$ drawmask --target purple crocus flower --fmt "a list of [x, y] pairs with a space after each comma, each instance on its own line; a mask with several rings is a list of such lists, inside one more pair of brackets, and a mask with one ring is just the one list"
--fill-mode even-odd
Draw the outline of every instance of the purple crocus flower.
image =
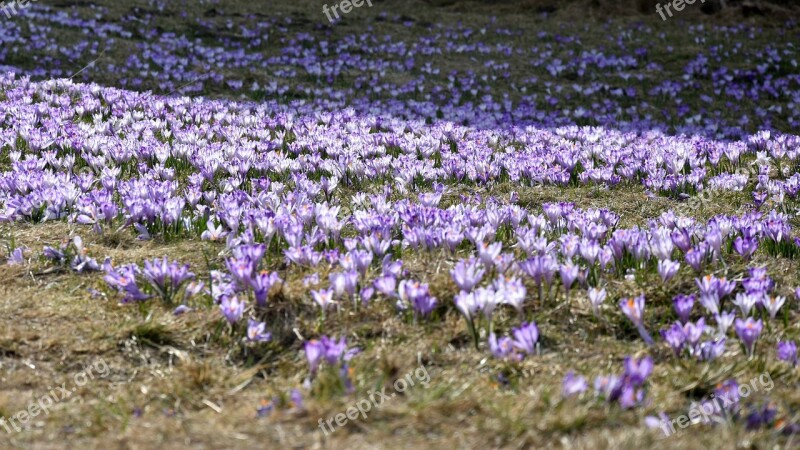
[[698, 247], [698, 248], [693, 247], [688, 250], [685, 254], [685, 259], [687, 263], [691, 267], [697, 272], [701, 272], [706, 256], [706, 251]]
[[539, 336], [539, 331], [534, 321], [530, 323], [524, 323], [518, 328], [512, 329], [513, 339], [512, 345], [518, 350], [523, 352], [528, 355], [532, 355], [535, 351]]
[[621, 394], [624, 384], [623, 378], [615, 375], [609, 375], [605, 376], [599, 376], [595, 378], [594, 384], [594, 388], [597, 394], [603, 397], [608, 402], [612, 402], [617, 400]]
[[7, 264], [10, 265], [19, 265], [24, 264], [24, 255], [25, 247], [18, 247], [11, 251], [8, 257]]
[[669, 260], [659, 260], [657, 269], [660, 276], [665, 283], [674, 277], [677, 273], [680, 267], [680, 263]]
[[310, 367], [310, 371], [313, 376], [316, 372], [322, 360], [325, 350], [325, 345], [321, 342], [317, 340], [313, 339], [305, 342], [304, 347], [305, 353]]
[[142, 273], [145, 278], [148, 282], [162, 298], [167, 303], [171, 302], [174, 295], [183, 284], [195, 277], [193, 273], [189, 271], [189, 264], [181, 265], [176, 261], [169, 263], [166, 257], [160, 259], [157, 258], [152, 261], [145, 261]]
[[550, 285], [554, 274], [559, 266], [553, 257], [549, 255], [537, 255], [519, 264], [519, 268], [527, 275], [532, 278], [537, 285]]
[[114, 269], [108, 257], [103, 266], [106, 273], [104, 279], [106, 283], [119, 292], [124, 293], [124, 297], [121, 303], [127, 303], [131, 301], [142, 301], [151, 297], [141, 291], [136, 282], [136, 275], [139, 269], [136, 265], [131, 265], [123, 266], [118, 269]]
[[740, 309], [743, 317], [747, 317], [750, 313], [753, 307], [759, 302], [762, 295], [759, 295], [747, 293], [743, 293], [739, 292], [732, 303]]
[[491, 333], [488, 339], [490, 351], [495, 358], [502, 359], [509, 359], [514, 353], [513, 342], [509, 337], [503, 336], [498, 340], [495, 334]]
[[581, 376], [576, 376], [574, 371], [569, 371], [565, 376], [562, 383], [562, 396], [565, 398], [571, 397], [585, 392], [588, 386], [585, 378]]
[[396, 297], [396, 279], [393, 275], [389, 274], [385, 274], [375, 279], [373, 285], [377, 291], [388, 297]]
[[495, 296], [499, 302], [513, 306], [521, 315], [526, 293], [526, 289], [520, 280], [515, 277], [505, 277], [499, 274], [497, 278], [493, 283], [492, 286], [495, 290]]
[[635, 386], [641, 386], [651, 373], [653, 369], [654, 365], [652, 358], [647, 356], [637, 360], [631, 357], [626, 357], [624, 361], [625, 374], [626, 380], [633, 384]]
[[747, 351], [748, 356], [752, 357], [755, 344], [763, 328], [763, 324], [761, 320], [755, 320], [752, 318], [747, 318], [746, 320], [736, 319], [735, 326], [736, 333], [743, 343]]
[[679, 356], [685, 344], [686, 338], [681, 324], [676, 322], [669, 328], [661, 331], [662, 338], [669, 344], [676, 356]]
[[295, 410], [300, 411], [304, 409], [304, 403], [302, 393], [297, 389], [292, 389], [289, 397], [292, 403]]
[[43, 256], [48, 259], [58, 262], [63, 262], [66, 256], [64, 252], [49, 246], [43, 246]]
[[733, 246], [737, 253], [743, 256], [748, 260], [757, 249], [758, 247], [758, 240], [754, 237], [745, 237], [739, 236], [734, 240]]
[[261, 307], [266, 306], [269, 292], [272, 287], [281, 280], [276, 272], [261, 271], [252, 278], [252, 285], [256, 302], [256, 306]]
[[686, 338], [686, 342], [689, 346], [690, 351], [694, 351], [705, 330], [705, 318], [701, 317], [696, 323], [688, 322], [683, 325], [684, 334]]
[[588, 290], [588, 297], [594, 313], [596, 317], [599, 313], [599, 308], [606, 299], [606, 291], [604, 288], [600, 289], [594, 287]]
[[247, 340], [251, 342], [267, 342], [271, 340], [271, 333], [267, 332], [265, 328], [266, 326], [264, 322], [259, 322], [252, 319], [248, 320], [247, 336]]
[[785, 301], [785, 297], [781, 296], [770, 296], [762, 300], [762, 304], [769, 314], [770, 319], [774, 320], [778, 312], [783, 305]]
[[624, 299], [620, 301], [620, 307], [625, 315], [633, 322], [643, 340], [649, 345], [655, 344], [644, 326], [643, 317], [645, 302], [644, 295], [639, 296], [634, 298]]
[[414, 280], [404, 280], [399, 283], [398, 290], [399, 299], [404, 303], [402, 307], [410, 304], [415, 312], [420, 314], [425, 317], [434, 309], [437, 303], [437, 299], [429, 294], [429, 289], [427, 284]]
[[633, 385], [628, 383], [624, 383], [620, 391], [619, 398], [618, 398], [620, 407], [624, 409], [629, 409], [641, 404], [644, 398], [644, 392], [642, 389], [638, 389]]
[[574, 265], [570, 262], [561, 265], [559, 271], [559, 275], [563, 286], [568, 295], [571, 287], [575, 281], [578, 276], [579, 271], [579, 267]]
[[777, 356], [778, 360], [789, 362], [793, 366], [797, 366], [798, 364], [797, 348], [794, 341], [779, 341], [777, 345]]
[[738, 383], [733, 379], [729, 379], [716, 386], [714, 393], [715, 398], [718, 400], [718, 404], [732, 413], [738, 406], [739, 398], [740, 400], [739, 394]]
[[174, 309], [173, 314], [174, 316], [178, 316], [191, 311], [193, 309], [184, 304], [180, 305]]
[[481, 305], [476, 301], [475, 294], [464, 291], [462, 291], [454, 297], [454, 303], [461, 314], [470, 322], [472, 322]]
[[690, 315], [692, 311], [695, 300], [695, 295], [689, 295], [679, 294], [673, 298], [673, 306], [678, 317], [681, 322], [684, 323], [688, 322]]
[[323, 289], [318, 291], [311, 291], [312, 298], [320, 307], [323, 313], [332, 306], [336, 304], [336, 302], [333, 298], [333, 291], [330, 289]]
[[698, 359], [702, 361], [711, 361], [717, 358], [723, 354], [725, 350], [726, 338], [722, 337], [713, 341], [707, 341], [699, 344], [696, 354]]
[[735, 319], [735, 311], [727, 311], [719, 314], [715, 316], [715, 320], [717, 324], [718, 328], [718, 332], [720, 336], [724, 336], [727, 332], [727, 331], [733, 323]]
[[244, 311], [245, 304], [235, 296], [224, 296], [220, 303], [220, 309], [223, 315], [230, 324], [233, 324], [240, 320]]
[[481, 266], [478, 260], [473, 257], [468, 260], [460, 260], [450, 272], [453, 279], [460, 290], [468, 292], [481, 281], [485, 271]]

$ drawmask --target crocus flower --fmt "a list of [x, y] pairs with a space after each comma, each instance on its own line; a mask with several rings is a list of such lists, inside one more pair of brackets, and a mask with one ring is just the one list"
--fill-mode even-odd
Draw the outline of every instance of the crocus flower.
[[569, 262], [561, 265], [559, 271], [560, 278], [563, 286], [568, 295], [571, 287], [574, 282], [578, 276], [579, 271], [579, 267]]
[[704, 361], [711, 361], [717, 358], [723, 354], [725, 350], [726, 338], [723, 337], [716, 340], [703, 342], [698, 345], [696, 355], [699, 360]]
[[184, 304], [182, 304], [180, 305], [174, 309], [173, 314], [174, 316], [178, 316], [183, 314], [192, 310], [193, 309]]
[[797, 349], [796, 345], [794, 341], [779, 341], [777, 347], [777, 356], [778, 360], [789, 362], [793, 366], [797, 366], [798, 362]]
[[311, 291], [312, 298], [320, 307], [323, 313], [328, 309], [336, 304], [336, 302], [333, 298], [333, 291], [330, 289], [323, 289], [316, 291]]
[[679, 294], [673, 298], [673, 306], [677, 315], [681, 322], [685, 323], [688, 322], [695, 300], [695, 295], [687, 295]]
[[224, 296], [220, 303], [220, 309], [223, 315], [230, 324], [233, 324], [239, 320], [243, 314], [245, 305], [243, 301], [241, 301], [235, 296]]
[[7, 264], [10, 265], [19, 265], [24, 264], [24, 253], [25, 247], [18, 247], [11, 251], [8, 257]]
[[630, 357], [626, 357], [624, 361], [625, 375], [628, 380], [636, 386], [641, 386], [651, 373], [654, 366], [652, 358], [648, 356], [638, 359]]
[[594, 388], [597, 394], [603, 397], [606, 401], [611, 402], [616, 401], [619, 397], [624, 386], [623, 378], [615, 375], [607, 375], [605, 376], [599, 376], [595, 378], [594, 384]]
[[759, 300], [760, 296], [753, 295], [746, 293], [738, 293], [735, 298], [733, 302], [734, 305], [740, 308], [743, 317], [749, 316], [750, 312]]
[[521, 315], [523, 305], [526, 295], [526, 289], [520, 280], [515, 277], [505, 277], [499, 274], [497, 278], [493, 283], [492, 286], [495, 290], [495, 295], [499, 302], [513, 306]]
[[157, 258], [152, 261], [145, 261], [142, 273], [144, 277], [166, 303], [170, 303], [175, 293], [188, 281], [194, 279], [195, 275], [189, 271], [189, 264], [180, 265], [176, 260], [169, 263], [166, 257], [160, 259]]
[[478, 260], [473, 257], [468, 260], [460, 260], [450, 272], [453, 279], [460, 290], [469, 292], [475, 286], [480, 282], [486, 270], [482, 268]]
[[307, 359], [310, 367], [310, 371], [313, 376], [316, 372], [322, 360], [324, 354], [325, 348], [324, 344], [317, 340], [313, 339], [308, 341], [304, 344], [304, 348]]
[[268, 294], [273, 285], [281, 281], [281, 280], [277, 272], [263, 271], [254, 275], [252, 279], [252, 285], [256, 302], [256, 306], [261, 307], [266, 306]]
[[132, 301], [140, 301], [148, 299], [150, 296], [141, 291], [136, 282], [136, 275], [139, 269], [136, 265], [123, 266], [118, 269], [114, 269], [108, 257], [103, 266], [106, 273], [104, 279], [108, 285], [116, 289], [121, 293], [125, 293], [121, 303], [126, 303]]
[[687, 263], [691, 267], [697, 272], [701, 272], [706, 256], [706, 252], [702, 249], [691, 247], [685, 254], [685, 259]]
[[512, 345], [518, 350], [525, 353], [527, 355], [531, 355], [535, 352], [535, 348], [539, 337], [539, 331], [534, 321], [529, 324], [524, 322], [519, 328], [512, 329], [513, 339]]
[[324, 352], [323, 356], [326, 362], [331, 365], [334, 365], [342, 359], [345, 353], [347, 346], [345, 337], [341, 337], [338, 341], [327, 336], [322, 336], [321, 341], [324, 347]]
[[620, 307], [629, 320], [634, 323], [640, 335], [647, 345], [651, 345], [655, 344], [644, 326], [643, 317], [645, 302], [644, 295], [639, 296], [634, 298], [624, 299], [620, 301]]
[[762, 303], [768, 312], [771, 319], [775, 319], [776, 315], [784, 303], [786, 298], [782, 296], [771, 296], [766, 299], [762, 300]]
[[271, 333], [265, 331], [265, 323], [256, 321], [252, 319], [248, 320], [247, 336], [247, 340], [251, 342], [266, 342], [271, 340]]
[[581, 376], [576, 376], [574, 371], [569, 371], [565, 376], [562, 383], [562, 396], [566, 398], [585, 392], [588, 386], [585, 378]]
[[693, 352], [698, 343], [702, 336], [705, 330], [705, 318], [701, 317], [696, 323], [688, 322], [684, 324], [683, 328], [685, 337], [686, 337], [686, 342], [689, 346], [690, 351]]
[[604, 288], [600, 289], [594, 287], [588, 290], [588, 297], [594, 313], [596, 317], [599, 313], [599, 308], [606, 299], [606, 291]]
[[679, 323], [675, 323], [669, 328], [661, 331], [662, 338], [669, 344], [676, 356], [679, 356], [684, 346], [686, 339], [683, 329], [683, 326]]
[[733, 379], [729, 379], [717, 385], [714, 392], [714, 395], [723, 408], [726, 408], [729, 412], [733, 413], [738, 406], [738, 403], [740, 398], [739, 394], [738, 383]]
[[496, 293], [491, 287], [483, 287], [474, 291], [474, 295], [475, 301], [486, 320], [491, 323], [494, 311], [499, 303]]
[[455, 296], [454, 301], [456, 307], [468, 321], [472, 322], [479, 308], [479, 305], [476, 300], [474, 293], [470, 293], [465, 291], [461, 291]]
[[680, 267], [680, 263], [667, 260], [659, 260], [657, 269], [660, 276], [665, 283], [674, 277], [678, 271]]
[[748, 260], [757, 249], [758, 245], [758, 240], [753, 237], [744, 237], [740, 236], [735, 239], [733, 246], [737, 253], [743, 256]]
[[727, 311], [729, 312], [724, 312], [715, 316], [715, 320], [717, 324], [718, 328], [718, 334], [723, 337], [727, 332], [727, 331], [733, 323], [735, 319], [735, 311]]
[[228, 233], [224, 231], [223, 225], [216, 226], [212, 220], [208, 220], [206, 224], [206, 230], [201, 235], [201, 240], [219, 241], [223, 240], [227, 235]]
[[760, 408], [756, 408], [747, 415], [746, 420], [746, 430], [755, 430], [772, 425], [777, 415], [777, 410], [771, 403], [766, 403]]
[[373, 285], [377, 291], [388, 297], [396, 297], [396, 279], [393, 275], [389, 274], [385, 274], [375, 279]]
[[736, 319], [735, 326], [736, 333], [743, 343], [747, 351], [748, 356], [752, 357], [755, 344], [763, 328], [763, 324], [761, 320], [755, 320], [752, 318], [747, 318], [746, 320]]
[[513, 356], [514, 350], [512, 341], [509, 337], [503, 336], [498, 340], [495, 334], [491, 333], [489, 336], [489, 347], [492, 354], [495, 358], [502, 359], [507, 359]]
[[429, 294], [429, 289], [427, 284], [414, 280], [404, 280], [399, 283], [398, 290], [398, 295], [402, 304], [403, 309], [408, 305], [412, 306], [413, 310], [423, 316], [427, 316], [435, 307], [437, 303], [437, 299]]

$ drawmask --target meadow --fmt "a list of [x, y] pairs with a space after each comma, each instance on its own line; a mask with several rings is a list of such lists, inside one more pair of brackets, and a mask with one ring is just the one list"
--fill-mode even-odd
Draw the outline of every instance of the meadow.
[[0, 447], [5, 448], [543, 448], [792, 448], [800, 430], [798, 377], [800, 135], [799, 15], [779, 1], [752, 17], [743, 6], [707, 16], [698, 6], [663, 22], [654, 10], [603, 10], [604, 2], [540, 2], [376, 1], [329, 21], [319, 1], [39, 1], [0, 21]]

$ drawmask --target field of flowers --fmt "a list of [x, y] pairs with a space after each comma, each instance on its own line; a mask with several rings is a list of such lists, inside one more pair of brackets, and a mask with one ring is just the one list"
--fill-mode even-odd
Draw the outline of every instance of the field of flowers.
[[[800, 212], [800, 29], [796, 20], [676, 18], [665, 24], [655, 15], [579, 21], [545, 13], [496, 13], [489, 4], [464, 10], [418, 2], [376, 2], [329, 25], [318, 2], [106, 1], [36, 3], [0, 23], [0, 447], [6, 448], [202, 448], [398, 448], [402, 447], [755, 448], [794, 447], [800, 439], [800, 393], [798, 383]], [[70, 390], [75, 374], [101, 360], [109, 371]], [[59, 385], [65, 394], [45, 411], [30, 407]]]

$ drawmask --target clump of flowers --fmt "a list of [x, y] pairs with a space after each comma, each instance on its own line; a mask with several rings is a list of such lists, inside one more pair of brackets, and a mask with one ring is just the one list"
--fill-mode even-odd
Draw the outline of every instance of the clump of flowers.
[[520, 327], [512, 329], [512, 337], [504, 336], [498, 339], [494, 333], [489, 334], [489, 344], [490, 350], [494, 357], [501, 359], [520, 361], [527, 356], [532, 355], [537, 352], [538, 348], [539, 331], [534, 321], [530, 323], [523, 323]]
[[[182, 291], [181, 305], [202, 291], [205, 286], [204, 282], [194, 281], [195, 275], [189, 271], [189, 264], [180, 265], [177, 261], [168, 262], [166, 257], [162, 259], [157, 258], [151, 261], [145, 261], [143, 270], [137, 264], [130, 264], [114, 268], [109, 258], [104, 262], [103, 269], [106, 273], [104, 279], [108, 285], [124, 295], [122, 302], [127, 303], [131, 301], [142, 301], [155, 296], [160, 298], [167, 305], [172, 305]], [[141, 279], [147, 283], [140, 287], [136, 278]]]
[[28, 249], [25, 247], [14, 247], [13, 244], [7, 246], [8, 254], [6, 264], [9, 265], [21, 265], [25, 263], [25, 253]]
[[304, 346], [304, 350], [309, 366], [310, 376], [306, 381], [306, 387], [310, 386], [311, 381], [322, 375], [321, 368], [327, 368], [328, 372], [324, 384], [323, 388], [328, 385], [331, 380], [337, 380], [346, 392], [352, 392], [353, 388], [351, 378], [351, 370], [349, 366], [349, 361], [361, 351], [358, 347], [348, 348], [346, 338], [342, 337], [338, 340], [323, 335], [320, 339], [312, 339], [305, 342]]
[[79, 273], [100, 270], [100, 266], [94, 258], [88, 256], [88, 249], [83, 246], [82, 238], [79, 235], [62, 242], [58, 249], [48, 246], [43, 247], [43, 257], [60, 265], [64, 265], [68, 262], [71, 269]]
[[[624, 370], [622, 375], [602, 375], [595, 378], [594, 385], [596, 396], [608, 403], [618, 403], [622, 408], [627, 409], [643, 404], [646, 392], [645, 384], [653, 369], [654, 365], [652, 358], [648, 356], [638, 359], [631, 357], [626, 357], [623, 364]], [[569, 371], [562, 382], [562, 395], [567, 398], [583, 393], [587, 388], [586, 380], [581, 376], [576, 376], [574, 371]]]
[[599, 376], [595, 379], [594, 385], [597, 395], [609, 403], [616, 402], [624, 409], [628, 409], [636, 406], [642, 404], [645, 394], [644, 384], [651, 373], [653, 369], [653, 359], [648, 356], [637, 360], [631, 357], [626, 357], [624, 363], [624, 373], [620, 376], [615, 375]]
[[188, 264], [181, 265], [176, 261], [168, 262], [167, 257], [160, 259], [157, 258], [151, 261], [145, 261], [142, 273], [143, 277], [151, 286], [155, 294], [159, 296], [165, 304], [172, 304], [174, 298], [179, 291], [189, 282], [195, 278], [194, 273], [190, 272]]

